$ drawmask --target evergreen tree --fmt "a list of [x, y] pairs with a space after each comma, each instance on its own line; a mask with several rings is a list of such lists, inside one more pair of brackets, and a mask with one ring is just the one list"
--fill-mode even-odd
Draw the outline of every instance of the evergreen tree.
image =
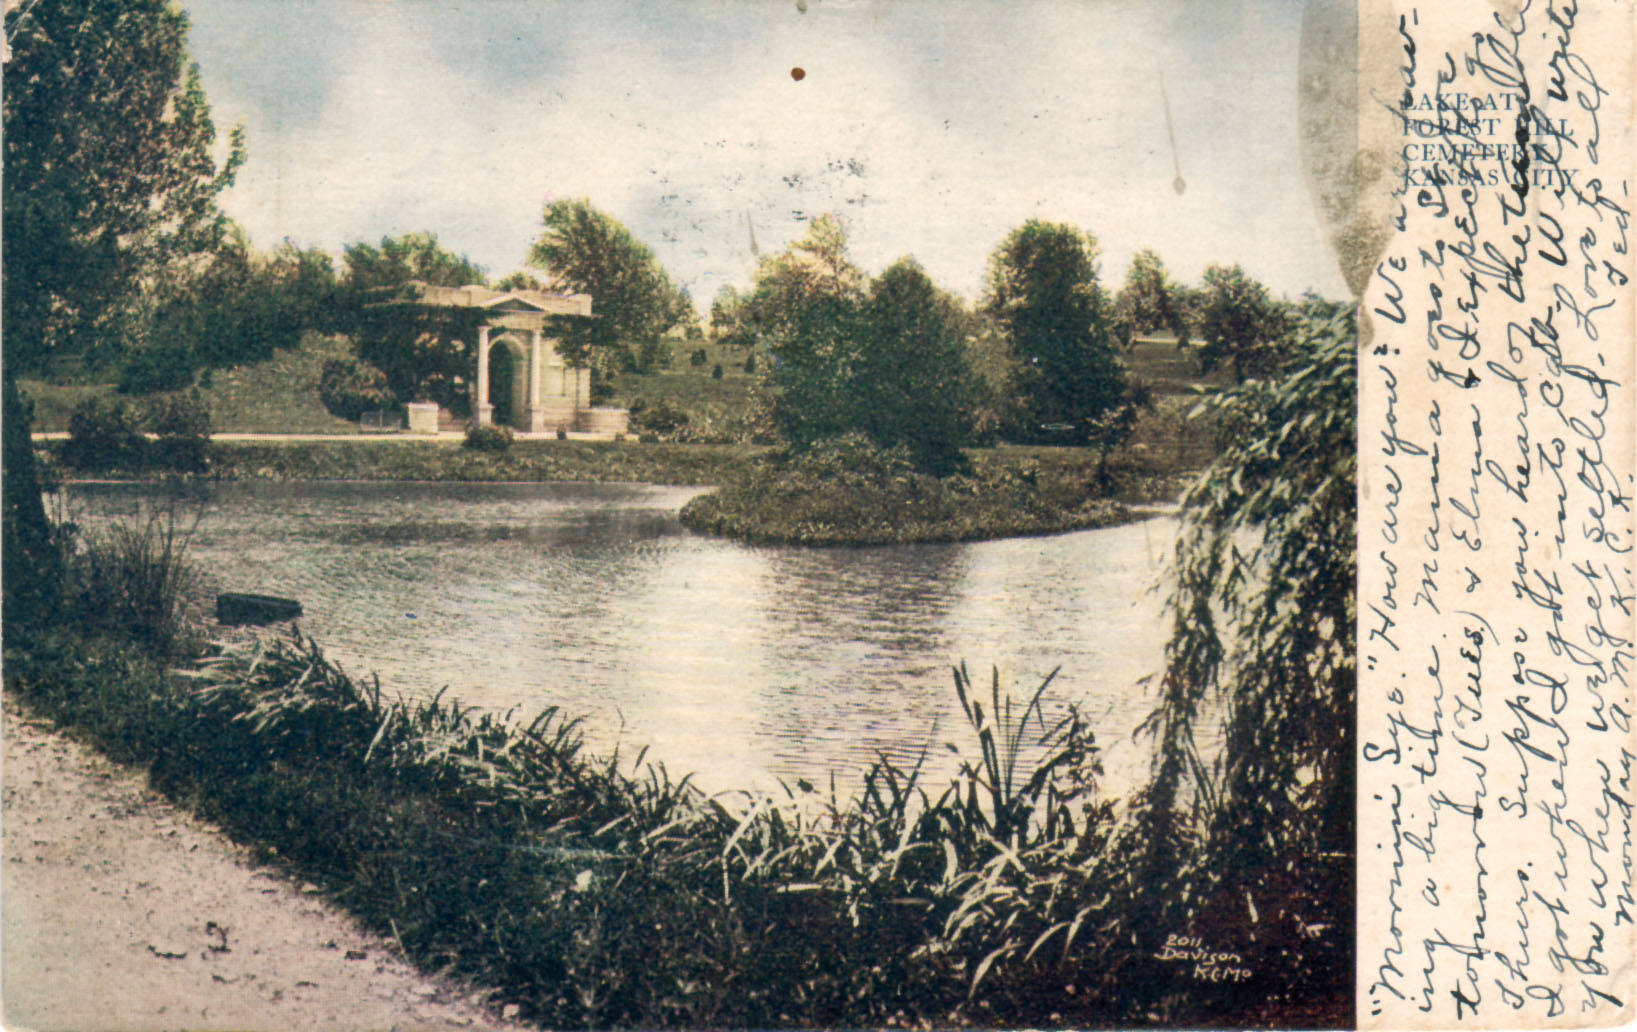
[[861, 428], [880, 446], [906, 445], [919, 467], [938, 474], [951, 473], [963, 463], [961, 448], [971, 442], [976, 390], [967, 355], [963, 313], [956, 299], [937, 288], [913, 258], [903, 258], [873, 281], [861, 318], [862, 345], [855, 385], [861, 405]]
[[1086, 443], [1096, 439], [1102, 416], [1129, 400], [1127, 375], [1118, 353], [1128, 340], [1128, 329], [1117, 316], [1112, 300], [1099, 284], [1096, 239], [1069, 225], [1030, 220], [1009, 235], [990, 259], [985, 309], [1005, 330], [1018, 365], [1024, 423], [1017, 431], [1026, 439], [1051, 439], [1054, 432], [1067, 433]]

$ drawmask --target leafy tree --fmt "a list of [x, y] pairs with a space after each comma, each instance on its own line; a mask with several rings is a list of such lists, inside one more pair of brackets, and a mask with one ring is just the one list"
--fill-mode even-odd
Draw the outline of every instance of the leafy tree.
[[596, 319], [576, 321], [562, 348], [570, 362], [586, 362], [593, 354], [616, 355], [629, 367], [647, 371], [658, 361], [661, 352], [660, 337], [683, 318], [684, 307], [692, 308], [646, 245], [637, 240], [624, 225], [592, 206], [587, 199], [553, 201], [544, 209], [543, 232], [531, 251], [529, 263], [546, 272], [560, 288], [592, 295]]
[[[1227, 449], [1187, 493], [1172, 569], [1171, 632], [1159, 706], [1149, 722], [1159, 738], [1157, 774], [1145, 797], [1141, 840], [1147, 858], [1131, 867], [1140, 884], [1165, 885], [1152, 916], [1155, 927], [1205, 927], [1226, 941], [1259, 941], [1270, 951], [1289, 948], [1276, 983], [1291, 994], [1350, 985], [1346, 930], [1352, 927], [1351, 855], [1353, 850], [1355, 647], [1356, 327], [1351, 309], [1324, 319], [1304, 318], [1275, 374], [1225, 392], [1213, 405], [1233, 429]], [[1196, 744], [1197, 723], [1211, 697], [1223, 700], [1225, 732], [1218, 763], [1208, 768]]]
[[400, 400], [428, 400], [461, 412], [469, 400], [459, 381], [470, 376], [480, 312], [427, 305], [379, 303], [383, 297], [413, 280], [433, 286], [455, 287], [484, 284], [483, 270], [465, 257], [444, 249], [430, 231], [383, 238], [379, 248], [361, 242], [344, 248], [346, 271], [341, 292], [346, 323], [361, 362], [385, 375], [391, 394]]
[[762, 260], [753, 291], [743, 307], [747, 328], [773, 354], [774, 420], [782, 437], [797, 448], [847, 433], [861, 424], [860, 401], [854, 393], [861, 311], [867, 288], [867, 277], [847, 256], [845, 234], [840, 222], [828, 214], [812, 221], [807, 235], [780, 254]]
[[413, 280], [436, 286], [482, 285], [485, 281], [483, 270], [463, 255], [457, 255], [441, 246], [433, 232], [411, 232], [398, 237], [383, 237], [379, 249], [363, 242], [344, 247], [347, 286], [354, 292], [363, 292], [384, 287], [397, 287]]
[[9, 47], [3, 100], [4, 196], [3, 230], [5, 598], [8, 623], [44, 614], [55, 578], [51, 530], [43, 512], [30, 434], [31, 413], [14, 380], [17, 372], [39, 367], [54, 353], [116, 352], [134, 335], [147, 291], [189, 257], [213, 251], [225, 227], [215, 202], [243, 160], [243, 132], [234, 129], [224, 163], [218, 168], [213, 156], [216, 134], [198, 72], [186, 59], [187, 18], [166, 0], [45, 0], [6, 7], [3, 30]]
[[671, 326], [681, 326], [686, 340], [698, 340], [703, 338], [703, 331], [698, 311], [692, 299], [691, 292], [687, 287], [678, 289], [675, 300], [675, 318]]
[[964, 463], [961, 448], [972, 441], [975, 382], [967, 361], [964, 314], [955, 298], [937, 288], [913, 258], [903, 258], [883, 272], [871, 285], [860, 322], [863, 338], [854, 389], [861, 398], [861, 429], [881, 447], [906, 446], [919, 467], [938, 474], [952, 473]]
[[1069, 225], [1030, 220], [1009, 235], [990, 258], [985, 309], [1004, 329], [1019, 367], [1019, 391], [1024, 417], [1019, 430], [1025, 438], [1050, 439], [1051, 427], [1063, 426], [1083, 441], [1095, 440], [1098, 422], [1108, 411], [1128, 401], [1127, 374], [1118, 354], [1129, 334], [1099, 282], [1096, 239]]
[[534, 275], [526, 271], [518, 270], [504, 277], [493, 284], [494, 289], [506, 291], [517, 290], [548, 291], [549, 287], [544, 282]]
[[1169, 329], [1176, 335], [1179, 346], [1187, 345], [1189, 333], [1188, 291], [1172, 280], [1162, 261], [1154, 251], [1144, 248], [1134, 256], [1123, 287], [1117, 298], [1117, 308], [1121, 316], [1136, 333], [1150, 333], [1158, 329]]
[[711, 304], [710, 319], [712, 336], [718, 338], [732, 337], [741, 327], [744, 319], [743, 307], [744, 299], [738, 290], [731, 285], [724, 285], [718, 291]]
[[844, 229], [838, 220], [826, 215], [813, 221], [807, 236], [781, 254], [763, 261], [754, 290], [737, 304], [752, 342], [763, 341], [774, 357], [774, 417], [784, 439], [800, 451], [818, 442], [861, 433], [881, 449], [904, 445], [920, 468], [945, 475], [963, 463], [960, 449], [971, 441], [975, 386], [966, 351], [967, 316], [954, 298], [937, 288], [913, 259], [902, 258], [872, 283], [847, 255]]
[[137, 392], [186, 386], [196, 369], [263, 361], [277, 349], [297, 346], [304, 331], [329, 325], [333, 320], [335, 282], [332, 258], [321, 249], [302, 250], [287, 241], [271, 254], [257, 254], [240, 228], [232, 225], [208, 260], [173, 278], [156, 305], [150, 331], [122, 378], [120, 390]]
[[1228, 363], [1237, 381], [1266, 374], [1279, 367], [1282, 360], [1284, 339], [1291, 328], [1290, 316], [1285, 306], [1269, 296], [1266, 287], [1247, 275], [1237, 264], [1232, 266], [1213, 265], [1207, 268], [1199, 298], [1199, 328], [1204, 344], [1200, 351], [1202, 370], [1208, 372], [1224, 363]]

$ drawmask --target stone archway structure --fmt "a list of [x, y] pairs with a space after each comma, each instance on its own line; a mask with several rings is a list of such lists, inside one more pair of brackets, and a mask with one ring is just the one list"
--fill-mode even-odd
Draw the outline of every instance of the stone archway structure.
[[414, 282], [405, 301], [435, 307], [480, 309], [475, 342], [475, 375], [470, 386], [473, 421], [480, 426], [493, 425], [496, 407], [491, 392], [490, 360], [495, 348], [505, 348], [518, 358], [510, 404], [513, 428], [524, 432], [585, 431], [616, 434], [625, 432], [629, 415], [625, 409], [593, 408], [590, 403], [590, 369], [566, 363], [550, 330], [564, 317], [592, 318], [592, 296], [585, 294], [560, 295], [530, 290], [499, 291], [481, 287], [438, 287]]

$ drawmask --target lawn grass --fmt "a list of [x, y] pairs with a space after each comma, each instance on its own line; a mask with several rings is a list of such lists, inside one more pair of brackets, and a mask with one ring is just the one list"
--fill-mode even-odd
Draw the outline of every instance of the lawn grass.
[[[358, 432], [358, 425], [329, 414], [316, 393], [320, 370], [325, 359], [350, 355], [350, 346], [344, 337], [307, 333], [298, 348], [278, 351], [265, 362], [208, 371], [199, 377], [199, 392], [209, 408], [214, 432], [264, 433], [347, 434]], [[34, 432], [64, 432], [74, 407], [91, 398], [117, 395], [113, 382], [65, 383], [25, 378], [19, 383], [35, 405], [33, 428]], [[137, 406], [162, 395], [132, 397]]]
[[685, 445], [656, 443], [535, 440], [517, 441], [502, 453], [466, 449], [458, 440], [355, 440], [342, 442], [308, 441], [216, 441], [211, 444], [211, 476], [221, 479], [466, 481], [481, 482], [590, 481], [601, 482], [637, 482], [685, 486], [716, 484], [753, 461], [768, 449], [749, 445]]
[[351, 345], [344, 337], [307, 333], [299, 348], [279, 352], [267, 361], [251, 365], [215, 370], [202, 378], [201, 392], [211, 411], [213, 427], [218, 432], [262, 433], [358, 433], [358, 424], [335, 416], [325, 409], [318, 395], [319, 374], [325, 359], [351, 357]]
[[[641, 410], [664, 406], [687, 417], [687, 425], [670, 436], [674, 440], [701, 443], [735, 443], [765, 439], [768, 427], [764, 417], [770, 398], [764, 367], [748, 374], [743, 367], [750, 352], [710, 341], [671, 339], [672, 359], [670, 366], [647, 374], [621, 373], [610, 378], [611, 404], [633, 409], [635, 426], [642, 426]], [[706, 364], [691, 366], [688, 355], [702, 346], [707, 354]], [[717, 363], [724, 369], [722, 378], [716, 379], [711, 374]]]

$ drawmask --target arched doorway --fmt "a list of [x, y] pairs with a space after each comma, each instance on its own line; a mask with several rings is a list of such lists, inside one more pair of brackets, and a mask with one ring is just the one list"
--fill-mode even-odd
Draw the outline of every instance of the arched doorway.
[[492, 419], [495, 424], [522, 428], [526, 403], [527, 351], [511, 334], [494, 339], [489, 352], [488, 384], [489, 402], [493, 407]]

